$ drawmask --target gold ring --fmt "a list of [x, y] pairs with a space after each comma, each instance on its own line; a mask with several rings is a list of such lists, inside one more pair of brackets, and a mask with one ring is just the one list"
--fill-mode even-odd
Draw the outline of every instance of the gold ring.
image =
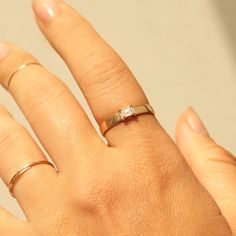
[[35, 65], [40, 65], [40, 66], [42, 65], [38, 62], [28, 62], [30, 63], [26, 63], [19, 66], [16, 70], [17, 71], [15, 71], [9, 76], [8, 81], [7, 89], [9, 89], [11, 81], [12, 81], [12, 79], [16, 73], [17, 73], [21, 70], [25, 68], [26, 66]]
[[28, 170], [34, 166], [41, 164], [45, 164], [50, 165], [54, 168], [55, 168], [53, 164], [48, 161], [44, 160], [40, 161], [38, 161], [30, 163], [25, 166], [14, 175], [11, 179], [8, 185], [9, 191], [12, 196], [12, 197], [16, 198], [15, 197], [13, 190], [14, 187], [16, 183], [23, 174]]
[[104, 136], [107, 131], [114, 126], [121, 122], [125, 121], [128, 117], [135, 116], [142, 114], [151, 114], [155, 115], [155, 113], [151, 105], [147, 104], [139, 106], [133, 106], [131, 105], [124, 108], [123, 108], [116, 113], [112, 116], [102, 122], [100, 126], [100, 130], [103, 135]]

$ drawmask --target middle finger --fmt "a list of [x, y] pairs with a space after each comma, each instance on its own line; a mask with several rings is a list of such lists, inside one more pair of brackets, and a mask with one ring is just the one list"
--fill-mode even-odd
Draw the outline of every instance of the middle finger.
[[[102, 144], [101, 140], [78, 102], [63, 82], [57, 78], [52, 74], [42, 67], [37, 65], [31, 65], [17, 72], [12, 79], [10, 84], [9, 91], [20, 106], [26, 117], [29, 121], [36, 134], [50, 156], [61, 171], [67, 167], [76, 166], [78, 155], [75, 155], [79, 150], [82, 155], [87, 154], [88, 145]], [[0, 82], [7, 86], [9, 81], [9, 77], [23, 64], [36, 61], [31, 55], [11, 44], [6, 44], [9, 50], [8, 54], [0, 63]]]

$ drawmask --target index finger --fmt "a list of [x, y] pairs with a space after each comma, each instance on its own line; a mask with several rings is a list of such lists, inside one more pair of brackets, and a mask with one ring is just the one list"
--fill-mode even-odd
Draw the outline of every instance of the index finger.
[[[36, 20], [45, 36], [67, 64], [74, 76], [74, 77], [86, 98], [93, 113], [99, 125], [106, 119], [114, 114], [120, 109], [129, 105], [143, 105], [148, 103], [148, 100], [139, 84], [130, 70], [116, 52], [104, 41], [87, 21], [73, 9], [66, 4], [60, 1], [53, 1], [47, 2], [39, 0], [33, 1], [33, 7], [37, 16]], [[145, 131], [152, 130], [158, 124], [152, 115], [139, 116], [137, 120], [130, 121], [128, 126], [122, 123], [107, 132], [106, 136], [110, 144], [114, 146], [125, 144], [128, 142], [133, 142], [141, 131], [145, 136]]]

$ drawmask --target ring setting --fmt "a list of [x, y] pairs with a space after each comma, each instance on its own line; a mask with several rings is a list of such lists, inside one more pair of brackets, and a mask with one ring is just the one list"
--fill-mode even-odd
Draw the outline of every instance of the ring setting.
[[131, 105], [129, 106], [128, 106], [120, 110], [120, 115], [122, 120], [125, 121], [128, 117], [135, 116], [136, 116], [136, 114], [135, 110], [134, 110], [132, 105]]
[[125, 107], [121, 109], [116, 113], [112, 116], [102, 122], [100, 126], [100, 130], [103, 136], [105, 136], [105, 133], [111, 128], [121, 122], [124, 122], [127, 118], [143, 114], [150, 114], [155, 115], [155, 113], [151, 105], [147, 104], [143, 104], [145, 105], [136, 106], [130, 105]]

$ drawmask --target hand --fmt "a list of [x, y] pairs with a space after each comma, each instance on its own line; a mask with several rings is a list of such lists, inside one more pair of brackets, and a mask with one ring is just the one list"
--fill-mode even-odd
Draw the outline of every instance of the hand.
[[[198, 179], [209, 192], [217, 204], [220, 208], [221, 212], [227, 220], [233, 234], [236, 235], [236, 198], [235, 200], [236, 192], [236, 161], [235, 156], [217, 144], [215, 142], [210, 136], [206, 128], [196, 113], [191, 109], [189, 109], [181, 116], [177, 124], [176, 137], [177, 144], [184, 155], [189, 165]], [[188, 125], [188, 123], [192, 124], [192, 129]]]
[[[0, 78], [2, 83], [9, 91], [24, 113], [37, 136], [57, 167], [58, 172], [48, 165], [38, 165], [25, 172], [14, 186], [14, 194], [27, 218], [27, 222], [20, 221], [1, 208], [0, 215], [0, 235], [67, 235], [165, 235], [230, 235], [227, 223], [213, 200], [194, 176], [177, 147], [152, 114], [141, 115], [127, 122], [118, 124], [105, 134], [108, 145], [106, 145], [97, 133], [79, 103], [65, 85], [54, 75], [39, 65], [28, 66], [16, 73], [9, 82], [9, 77], [20, 65], [37, 60], [28, 53], [14, 45], [8, 43], [1, 46]], [[127, 105], [140, 105], [148, 103], [146, 96], [131, 72], [120, 58], [100, 37], [83, 17], [66, 4], [58, 0], [52, 1], [35, 0], [33, 4], [38, 25], [46, 37], [68, 66], [85, 97], [98, 124]], [[47, 159], [27, 131], [2, 107], [0, 114], [0, 175], [7, 185], [13, 176], [24, 164]]]

